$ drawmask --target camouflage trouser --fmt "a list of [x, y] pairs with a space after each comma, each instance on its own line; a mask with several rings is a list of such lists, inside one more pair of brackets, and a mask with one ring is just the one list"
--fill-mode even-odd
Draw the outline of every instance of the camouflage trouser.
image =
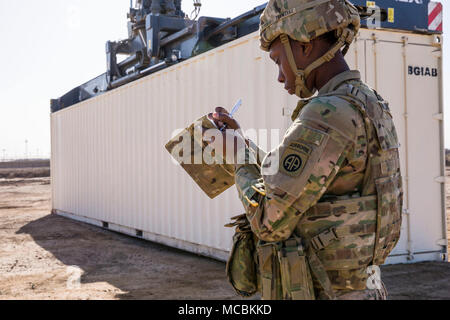
[[369, 289], [357, 291], [350, 291], [344, 290], [336, 292], [336, 299], [339, 300], [387, 300], [387, 298], [388, 294], [383, 282], [381, 282], [381, 289]]

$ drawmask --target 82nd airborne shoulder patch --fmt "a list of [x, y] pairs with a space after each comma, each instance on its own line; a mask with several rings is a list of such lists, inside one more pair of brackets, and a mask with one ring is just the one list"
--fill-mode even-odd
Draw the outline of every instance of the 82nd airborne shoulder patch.
[[289, 144], [284, 153], [281, 159], [280, 164], [280, 172], [293, 177], [299, 176], [306, 164], [311, 153], [311, 148], [307, 145], [301, 142], [295, 141]]

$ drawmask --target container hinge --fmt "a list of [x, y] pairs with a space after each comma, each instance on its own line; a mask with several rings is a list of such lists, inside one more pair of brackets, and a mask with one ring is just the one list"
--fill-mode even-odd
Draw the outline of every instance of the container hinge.
[[376, 44], [378, 40], [378, 38], [376, 34], [374, 33], [372, 33], [371, 38], [374, 42], [374, 44]]
[[442, 48], [442, 37], [438, 35], [433, 35], [432, 40], [432, 45], [433, 47]]
[[447, 239], [440, 239], [436, 241], [436, 243], [437, 245], [446, 247], [448, 244], [448, 243]]
[[436, 177], [435, 180], [434, 178], [435, 182], [440, 183], [445, 183], [446, 181], [446, 177], [444, 176], [438, 176], [440, 177]]
[[438, 113], [433, 115], [433, 119], [441, 121], [443, 121], [444, 117], [443, 113]]
[[408, 253], [407, 260], [408, 261], [413, 261], [415, 259], [414, 255], [410, 253], [409, 255]]
[[401, 40], [402, 39], [403, 46], [404, 46], [408, 45], [409, 39], [407, 36], [402, 36]]

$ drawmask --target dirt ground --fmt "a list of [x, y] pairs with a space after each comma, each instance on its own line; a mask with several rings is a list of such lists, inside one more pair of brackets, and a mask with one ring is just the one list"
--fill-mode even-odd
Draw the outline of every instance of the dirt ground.
[[22, 160], [4, 161], [0, 161], [0, 178], [10, 179], [19, 178], [27, 178], [46, 177], [50, 177], [50, 160], [46, 159], [32, 159], [28, 160]]
[[[232, 290], [225, 277], [225, 264], [220, 262], [142, 240], [132, 238], [58, 216], [50, 214], [50, 178], [34, 178], [32, 179], [0, 179], [0, 273], [0, 299], [200, 299], [215, 299], [219, 300], [240, 299]], [[450, 299], [450, 263], [441, 262], [406, 265], [382, 266], [382, 277], [390, 293], [390, 299]]]
[[50, 175], [50, 169], [48, 168], [21, 168], [15, 169], [12, 173], [10, 169], [4, 169], [0, 168], [0, 179], [2, 178], [6, 179], [23, 178], [45, 177], [51, 176]]

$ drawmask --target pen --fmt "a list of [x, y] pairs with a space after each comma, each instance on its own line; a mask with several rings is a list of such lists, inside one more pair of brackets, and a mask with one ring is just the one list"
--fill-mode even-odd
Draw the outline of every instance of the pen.
[[[239, 99], [233, 108], [229, 115], [230, 118], [233, 118], [233, 115], [238, 111], [242, 104], [242, 99]], [[228, 124], [225, 124], [218, 130], [222, 131], [226, 129], [227, 125]]]

